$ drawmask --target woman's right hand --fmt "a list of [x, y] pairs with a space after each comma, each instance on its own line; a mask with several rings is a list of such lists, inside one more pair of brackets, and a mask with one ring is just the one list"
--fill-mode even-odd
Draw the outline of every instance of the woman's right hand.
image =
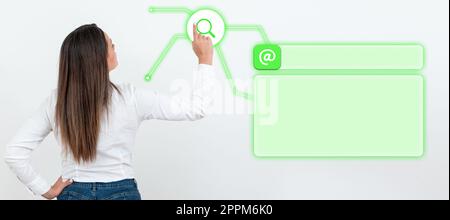
[[197, 32], [197, 28], [195, 24], [193, 26], [193, 39], [192, 46], [195, 53], [199, 60], [199, 64], [207, 64], [212, 65], [213, 53], [212, 41], [210, 37], [201, 35]]
[[44, 197], [49, 200], [53, 199], [59, 195], [63, 190], [66, 187], [71, 184], [72, 184], [73, 181], [68, 179], [64, 179], [61, 177], [59, 177], [55, 183], [51, 188], [49, 191], [42, 195]]

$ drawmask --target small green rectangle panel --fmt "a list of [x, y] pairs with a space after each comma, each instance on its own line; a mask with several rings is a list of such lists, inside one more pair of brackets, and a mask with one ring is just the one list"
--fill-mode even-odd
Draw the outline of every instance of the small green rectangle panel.
[[337, 76], [329, 75], [296, 75], [274, 76], [257, 75], [254, 79], [254, 91], [253, 146], [254, 154], [259, 157], [420, 157], [424, 151], [424, 81], [422, 75], [341, 75]]
[[290, 44], [280, 44], [282, 60], [280, 69], [284, 70], [297, 69], [387, 69], [410, 69], [419, 70], [423, 68], [424, 62], [424, 49], [422, 45], [416, 44], [296, 44], [292, 43]]

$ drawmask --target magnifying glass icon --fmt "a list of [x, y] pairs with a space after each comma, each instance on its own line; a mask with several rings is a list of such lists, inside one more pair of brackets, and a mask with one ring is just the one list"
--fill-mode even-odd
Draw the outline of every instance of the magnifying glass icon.
[[[215, 35], [211, 32], [212, 28], [212, 26], [211, 22], [207, 19], [203, 18], [205, 19], [201, 19], [197, 22], [196, 27], [197, 25], [197, 31], [201, 34], [205, 35], [208, 34], [212, 36], [214, 39], [215, 37]], [[200, 26], [202, 23], [204, 28], [201, 28], [204, 30], [202, 32], [200, 29]], [[205, 30], [207, 30], [208, 31], [204, 31]]]

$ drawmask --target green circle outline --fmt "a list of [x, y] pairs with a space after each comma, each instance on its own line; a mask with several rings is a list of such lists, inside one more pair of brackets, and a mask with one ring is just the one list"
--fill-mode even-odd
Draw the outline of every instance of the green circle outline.
[[220, 11], [214, 8], [210, 7], [200, 7], [188, 14], [188, 16], [184, 23], [185, 35], [186, 39], [191, 40], [188, 33], [188, 27], [187, 27], [189, 19], [197, 12], [201, 10], [210, 10], [216, 12], [223, 21], [224, 23], [224, 33], [222, 39], [217, 42], [213, 47], [215, 47], [221, 43], [225, 38], [227, 34], [227, 23], [224, 17]]

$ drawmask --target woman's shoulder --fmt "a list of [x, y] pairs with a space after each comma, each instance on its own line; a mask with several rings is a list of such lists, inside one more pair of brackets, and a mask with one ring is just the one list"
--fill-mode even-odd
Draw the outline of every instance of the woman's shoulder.
[[135, 86], [130, 83], [114, 83], [114, 85], [119, 91], [121, 96], [128, 97], [134, 96], [135, 90], [136, 90]]

